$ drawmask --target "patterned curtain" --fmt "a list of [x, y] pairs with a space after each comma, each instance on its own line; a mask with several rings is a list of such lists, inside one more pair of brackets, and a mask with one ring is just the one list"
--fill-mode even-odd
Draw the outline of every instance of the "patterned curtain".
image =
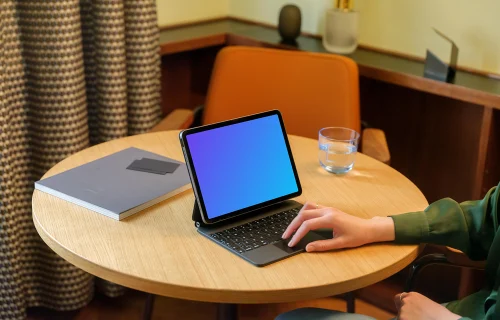
[[96, 281], [93, 277], [62, 260], [41, 241], [33, 225], [31, 215], [31, 199], [34, 183], [51, 167], [66, 157], [93, 144], [113, 139], [145, 132], [157, 123], [160, 117], [160, 63], [155, 0], [135, 0], [0, 0], [0, 319], [24, 319], [27, 306], [42, 306], [60, 310], [71, 310], [83, 307], [92, 297], [96, 285], [109, 295], [118, 295], [123, 288], [104, 281]]

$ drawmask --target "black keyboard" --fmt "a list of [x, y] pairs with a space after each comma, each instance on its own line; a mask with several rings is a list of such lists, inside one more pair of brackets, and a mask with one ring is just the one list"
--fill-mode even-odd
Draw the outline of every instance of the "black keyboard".
[[290, 223], [297, 215], [301, 208], [296, 208], [285, 211], [263, 218], [238, 226], [210, 235], [215, 241], [240, 253], [247, 251], [253, 250], [265, 245], [275, 243], [281, 240], [282, 235]]

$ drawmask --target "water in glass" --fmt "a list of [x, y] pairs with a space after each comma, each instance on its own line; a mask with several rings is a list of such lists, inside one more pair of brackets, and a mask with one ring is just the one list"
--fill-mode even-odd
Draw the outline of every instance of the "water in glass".
[[319, 140], [319, 153], [318, 155], [321, 166], [331, 173], [341, 174], [349, 172], [353, 168], [355, 161], [357, 151], [359, 135], [356, 131], [344, 128], [325, 128], [320, 131]]

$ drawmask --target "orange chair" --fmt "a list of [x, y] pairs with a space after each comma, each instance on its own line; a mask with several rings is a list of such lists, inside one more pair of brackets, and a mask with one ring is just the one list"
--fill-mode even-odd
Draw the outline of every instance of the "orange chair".
[[[214, 68], [206, 102], [201, 118], [201, 124], [208, 124], [278, 108], [283, 116], [287, 133], [317, 139], [319, 130], [324, 127], [333, 126], [347, 127], [360, 132], [361, 128], [359, 97], [359, 82], [357, 65], [351, 59], [336, 55], [251, 47], [226, 47], [218, 54]], [[376, 129], [366, 129], [362, 131], [361, 152], [389, 164], [390, 156], [384, 133]], [[184, 109], [176, 109], [151, 131], [160, 131], [186, 128], [192, 125], [193, 111]]]
[[[357, 65], [352, 59], [337, 55], [252, 47], [226, 47], [219, 52], [214, 68], [206, 101], [201, 118], [201, 124], [208, 124], [278, 108], [282, 113], [287, 133], [317, 139], [319, 130], [324, 127], [335, 126], [347, 127], [360, 132], [361, 126], [359, 96], [359, 79]], [[361, 151], [385, 163], [391, 160], [384, 133], [380, 130], [366, 129], [362, 131]], [[193, 115], [191, 110], [179, 109], [174, 111], [155, 127], [152, 131], [158, 131], [187, 128], [192, 125]]]

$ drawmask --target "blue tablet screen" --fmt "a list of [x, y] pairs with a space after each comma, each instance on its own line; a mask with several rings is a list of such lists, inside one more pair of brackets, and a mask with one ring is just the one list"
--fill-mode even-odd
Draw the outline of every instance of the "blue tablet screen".
[[298, 187], [278, 116], [269, 116], [188, 135], [186, 139], [190, 149], [192, 164], [195, 170], [208, 218], [213, 219], [235, 211], [298, 192]]

